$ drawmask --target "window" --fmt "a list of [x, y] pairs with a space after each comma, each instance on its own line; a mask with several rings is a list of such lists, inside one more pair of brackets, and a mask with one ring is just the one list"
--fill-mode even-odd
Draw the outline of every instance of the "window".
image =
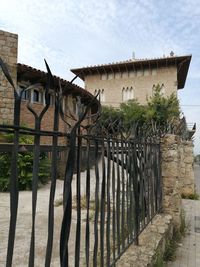
[[125, 101], [125, 88], [123, 88], [122, 91], [122, 101]]
[[42, 92], [41, 92], [38, 90], [34, 89], [33, 92], [33, 102], [40, 103], [42, 103]]
[[63, 112], [65, 112], [66, 106], [66, 97], [64, 96], [62, 100], [62, 108]]
[[112, 78], [114, 77], [113, 73], [109, 73], [108, 76], [108, 80], [114, 79]]
[[53, 94], [51, 93], [48, 94], [48, 98], [50, 105], [50, 106], [54, 106], [55, 102], [55, 99]]
[[121, 74], [122, 73], [118, 72], [116, 73], [115, 74], [115, 79], [120, 79], [121, 78]]
[[150, 70], [146, 69], [144, 71], [144, 76], [149, 76], [149, 71]]
[[156, 69], [152, 69], [152, 74], [154, 77], [157, 73], [157, 70]]
[[127, 78], [128, 76], [128, 72], [123, 72], [122, 74], [122, 78]]
[[73, 114], [74, 114], [78, 115], [78, 111], [76, 99], [74, 97], [72, 101], [73, 109]]
[[132, 87], [129, 88], [128, 86], [127, 88], [123, 88], [122, 91], [122, 101], [126, 101], [129, 100], [134, 99], [134, 91]]
[[143, 75], [143, 71], [141, 70], [137, 70], [136, 74], [137, 76], [138, 77], [144, 76]]
[[127, 86], [126, 91], [126, 100], [129, 100], [129, 88]]
[[107, 80], [108, 77], [107, 72], [106, 74], [102, 74], [101, 77], [102, 80]]
[[135, 77], [135, 71], [130, 71], [129, 73], [129, 77]]
[[100, 89], [100, 98], [101, 102], [105, 102], [105, 93], [103, 88], [101, 91]]
[[19, 93], [21, 94], [22, 91], [22, 95], [21, 96], [23, 100], [29, 100], [29, 91], [24, 89], [27, 87], [23, 86], [19, 86]]
[[130, 98], [128, 99], [134, 99], [134, 92], [132, 87], [131, 86], [129, 94]]

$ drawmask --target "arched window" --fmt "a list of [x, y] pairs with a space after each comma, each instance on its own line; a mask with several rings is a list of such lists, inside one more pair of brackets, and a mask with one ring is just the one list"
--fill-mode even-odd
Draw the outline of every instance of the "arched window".
[[125, 88], [123, 86], [122, 93], [122, 101], [125, 101]]
[[25, 100], [29, 100], [30, 91], [24, 89], [26, 88], [26, 87], [22, 85], [20, 85], [19, 88], [19, 93], [21, 94], [22, 91], [22, 99]]
[[35, 102], [39, 102], [39, 91], [38, 90], [34, 90], [33, 93], [33, 101]]
[[103, 88], [101, 91], [100, 89], [100, 96], [101, 102], [105, 102], [105, 93]]
[[39, 103], [43, 103], [43, 94], [40, 90], [34, 89], [32, 92], [32, 102]]
[[125, 99], [126, 101], [129, 100], [129, 88], [127, 86], [125, 93], [126, 91], [125, 95]]
[[131, 86], [129, 93], [129, 97], [130, 95], [129, 99], [134, 99], [134, 92], [132, 87]]

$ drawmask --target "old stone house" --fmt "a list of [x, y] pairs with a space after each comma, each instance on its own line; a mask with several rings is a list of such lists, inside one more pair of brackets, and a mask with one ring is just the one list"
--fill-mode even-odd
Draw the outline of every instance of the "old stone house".
[[117, 108], [121, 103], [131, 99], [137, 99], [140, 104], [145, 104], [148, 96], [149, 98], [152, 94], [153, 89], [158, 83], [162, 88], [162, 92], [166, 97], [172, 93], [177, 94], [177, 90], [184, 88], [191, 59], [191, 55], [181, 56], [176, 56], [171, 51], [170, 56], [158, 58], [140, 59], [132, 59], [120, 62], [86, 67], [73, 69], [71, 71], [84, 81], [86, 90], [95, 95], [100, 89], [101, 101], [102, 105], [109, 105]]
[[[18, 91], [19, 92], [28, 86], [39, 83], [40, 85], [23, 92], [22, 97], [20, 120], [21, 123], [34, 128], [34, 116], [27, 108], [27, 102], [31, 103], [32, 108], [39, 114], [45, 105], [45, 96], [44, 89], [46, 82], [46, 72], [34, 68], [23, 64], [17, 63], [18, 35], [3, 31], [0, 31], [0, 56], [7, 65], [11, 74], [13, 80]], [[93, 97], [89, 92], [78, 86], [56, 76], [54, 76], [54, 82], [55, 88], [59, 86], [59, 80], [62, 88], [65, 88], [62, 93], [63, 94], [62, 105], [63, 111], [67, 114], [71, 114], [73, 118], [77, 119], [77, 98], [79, 96], [84, 107], [90, 102]], [[14, 91], [6, 79], [1, 69], [0, 72], [0, 123], [13, 124], [14, 108]], [[51, 131], [53, 128], [55, 94], [52, 89], [49, 96], [50, 98], [50, 106], [47, 112], [46, 112], [42, 121], [42, 130], [47, 130]], [[59, 131], [67, 131], [67, 124], [60, 119], [59, 126]], [[97, 100], [92, 107], [90, 112], [95, 112], [97, 108]], [[49, 143], [50, 142], [48, 138], [42, 138], [42, 143]], [[75, 120], [68, 118], [68, 123], [73, 124]]]

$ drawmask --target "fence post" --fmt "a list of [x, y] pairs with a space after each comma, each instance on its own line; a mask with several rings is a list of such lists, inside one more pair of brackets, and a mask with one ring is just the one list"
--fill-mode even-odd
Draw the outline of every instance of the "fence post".
[[161, 162], [162, 166], [162, 170], [163, 192], [163, 211], [168, 213], [172, 215], [174, 224], [176, 227], [180, 227], [181, 206], [180, 183], [179, 177], [180, 177], [179, 173], [180, 169], [180, 156], [179, 149], [180, 141], [180, 137], [173, 135], [169, 134], [162, 138], [161, 145], [161, 152], [162, 158]]

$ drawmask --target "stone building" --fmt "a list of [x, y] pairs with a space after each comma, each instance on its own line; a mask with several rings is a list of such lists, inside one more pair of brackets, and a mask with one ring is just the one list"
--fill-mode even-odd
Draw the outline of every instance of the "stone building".
[[120, 103], [132, 99], [137, 99], [140, 104], [146, 104], [147, 98], [151, 96], [153, 87], [159, 84], [162, 88], [162, 92], [166, 97], [172, 93], [177, 94], [177, 90], [184, 88], [185, 83], [191, 59], [191, 55], [183, 56], [175, 56], [173, 52], [171, 52], [169, 57], [156, 58], [152, 59], [132, 59], [116, 63], [107, 64], [85, 67], [70, 70], [85, 82], [85, 89], [95, 95], [99, 89], [100, 90], [101, 102], [104, 105], [109, 105], [114, 107], [118, 107]]
[[[30, 127], [34, 127], [34, 116], [27, 108], [27, 103], [29, 102], [35, 111], [39, 114], [45, 105], [44, 89], [46, 82], [46, 72], [34, 68], [23, 64], [17, 63], [18, 35], [4, 31], [0, 31], [0, 56], [7, 65], [12, 77], [14, 83], [19, 93], [24, 88], [25, 88], [38, 82], [41, 86], [34, 87], [29, 90], [23, 92], [22, 96], [21, 111], [20, 119], [22, 124], [24, 124]], [[77, 96], [79, 96], [83, 105], [87, 105], [93, 97], [89, 92], [78, 86], [56, 76], [54, 76], [54, 82], [55, 88], [59, 86], [59, 82], [61, 83], [61, 87], [64, 88], [63, 93], [62, 107], [64, 112], [69, 115], [70, 113], [76, 120], [77, 116]], [[14, 108], [14, 91], [8, 82], [0, 67], [0, 124], [4, 123], [9, 124], [13, 124]], [[51, 90], [49, 95], [51, 104], [42, 121], [42, 130], [52, 130], [53, 128], [54, 105], [55, 99], [55, 95], [53, 90]], [[67, 125], [60, 119], [59, 130], [62, 131], [66, 131]], [[92, 107], [91, 112], [95, 112], [97, 105], [97, 100]], [[74, 124], [72, 122], [68, 117], [68, 123]], [[50, 141], [46, 139], [45, 143]]]

